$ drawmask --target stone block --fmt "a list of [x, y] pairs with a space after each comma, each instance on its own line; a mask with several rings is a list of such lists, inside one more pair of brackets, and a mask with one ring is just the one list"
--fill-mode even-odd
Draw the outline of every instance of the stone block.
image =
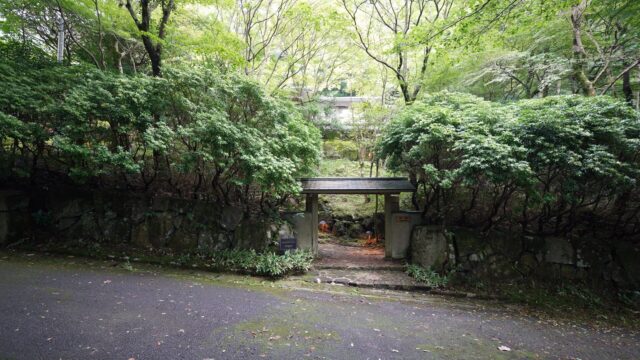
[[232, 231], [236, 229], [241, 222], [244, 215], [242, 209], [231, 206], [223, 208], [220, 217], [220, 226], [224, 229], [230, 230]]
[[205, 230], [199, 233], [198, 238], [198, 248], [214, 252], [228, 249], [232, 247], [232, 242], [228, 234], [221, 232], [213, 232]]
[[343, 236], [347, 234], [350, 223], [340, 220], [338, 220], [334, 223], [332, 231], [334, 235], [339, 236]]
[[149, 231], [147, 221], [143, 221], [139, 223], [132, 226], [131, 235], [131, 243], [135, 246], [146, 248], [152, 247], [149, 237]]
[[640, 284], [640, 245], [635, 245], [629, 242], [619, 241], [615, 247], [617, 262], [620, 267], [624, 272], [624, 280], [618, 281], [621, 285], [639, 288]]
[[369, 231], [373, 232], [374, 230], [375, 220], [373, 216], [369, 216], [362, 219], [361, 223], [363, 228], [364, 228], [364, 231]]
[[9, 231], [10, 225], [10, 216], [5, 196], [0, 196], [0, 246], [4, 245], [8, 240]]
[[294, 236], [297, 240], [297, 248], [312, 251], [317, 251], [314, 248], [312, 236], [312, 228], [311, 214], [299, 212], [301, 213], [287, 213], [283, 214], [283, 218], [288, 222], [285, 229], [280, 230], [284, 231], [283, 235]]
[[441, 270], [444, 266], [448, 258], [447, 249], [447, 241], [441, 227], [421, 225], [415, 226], [411, 235], [411, 242], [410, 246], [411, 262], [426, 268], [431, 268], [435, 270]]
[[167, 214], [155, 214], [151, 216], [148, 216], [146, 220], [148, 232], [148, 237], [149, 241], [153, 247], [158, 248], [162, 248], [167, 244], [167, 240], [172, 236], [174, 231], [175, 231], [173, 223], [173, 217]]
[[487, 235], [487, 239], [490, 246], [494, 251], [503, 255], [507, 259], [511, 261], [517, 261], [519, 258], [523, 248], [523, 243], [524, 239], [518, 234], [509, 233], [507, 232], [494, 231]]
[[391, 257], [394, 259], [403, 259], [407, 257], [409, 248], [410, 248], [411, 236], [414, 227], [423, 223], [422, 215], [421, 212], [409, 211], [403, 211], [399, 212], [392, 213], [392, 225], [393, 223], [392, 232], [393, 238], [391, 244]]
[[117, 244], [127, 243], [131, 237], [131, 224], [129, 218], [123, 218], [117, 217], [115, 218], [108, 219], [103, 219], [101, 226], [102, 234], [102, 238], [106, 241]]
[[549, 263], [570, 265], [574, 265], [574, 253], [575, 251], [572, 245], [568, 239], [559, 237], [545, 237], [545, 261]]
[[199, 243], [199, 237], [197, 231], [193, 227], [185, 226], [180, 227], [176, 227], [174, 232], [171, 235], [167, 242], [166, 246], [172, 249], [180, 251], [186, 251], [196, 249]]
[[244, 219], [239, 223], [234, 232], [234, 247], [238, 249], [249, 249], [262, 250], [267, 246], [270, 240], [268, 234], [269, 227], [266, 223], [252, 219]]
[[452, 227], [448, 229], [453, 234], [458, 250], [458, 254], [460, 257], [460, 259], [467, 259], [473, 254], [478, 254], [484, 250], [485, 244], [480, 238], [477, 231], [475, 230], [462, 227]]
[[362, 225], [358, 222], [354, 222], [349, 224], [347, 231], [348, 236], [352, 238], [357, 238], [361, 237], [364, 233], [364, 229]]
[[536, 270], [539, 264], [536, 255], [533, 253], [527, 252], [522, 255], [519, 260], [517, 264], [518, 268], [523, 272], [527, 274], [531, 273], [535, 270]]

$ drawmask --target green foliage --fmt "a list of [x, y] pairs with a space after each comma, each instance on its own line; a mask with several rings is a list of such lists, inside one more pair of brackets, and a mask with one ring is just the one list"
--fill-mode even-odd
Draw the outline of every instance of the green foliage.
[[332, 140], [327, 140], [323, 142], [323, 146], [324, 154], [327, 158], [335, 159], [340, 158], [347, 159], [353, 161], [358, 160], [358, 154], [359, 150], [357, 146], [353, 141], [347, 140], [334, 139]]
[[434, 288], [440, 288], [444, 287], [448, 284], [449, 280], [448, 276], [439, 274], [431, 269], [427, 269], [414, 264], [409, 264], [406, 271], [408, 275], [412, 277], [418, 281], [427, 285]]
[[213, 253], [205, 261], [208, 265], [219, 270], [234, 271], [250, 274], [277, 278], [287, 275], [305, 273], [311, 268], [313, 257], [311, 253], [304, 251], [297, 251], [293, 252], [287, 251], [282, 255], [278, 255], [272, 252], [257, 253], [253, 250], [227, 250]]
[[240, 75], [232, 74], [225, 75], [201, 68], [167, 70], [163, 80], [144, 76], [120, 76], [80, 66], [68, 67], [47, 64], [38, 69], [4, 60], [0, 65], [0, 138], [3, 142], [0, 154], [4, 167], [12, 171], [4, 176], [18, 176], [28, 174], [35, 181], [39, 172], [67, 174], [75, 181], [81, 183], [104, 184], [172, 192], [176, 195], [216, 199], [227, 202], [235, 200], [251, 200], [249, 196], [258, 196], [265, 200], [274, 199], [299, 190], [297, 178], [310, 173], [316, 167], [320, 154], [320, 132], [303, 119], [288, 101], [266, 95], [260, 86]]
[[[523, 232], [568, 232], [580, 223], [580, 213], [591, 212], [601, 216], [612, 216], [614, 212], [622, 211], [622, 217], [632, 215], [635, 207], [624, 203], [625, 196], [637, 192], [639, 143], [640, 139], [640, 114], [625, 104], [607, 97], [590, 98], [574, 96], [562, 96], [528, 100], [509, 105], [491, 103], [469, 95], [444, 92], [428, 96], [402, 111], [386, 128], [378, 145], [378, 155], [386, 159], [391, 170], [408, 172], [419, 187], [421, 203], [429, 219], [482, 226], [487, 230], [498, 223], [507, 226], [520, 225]], [[615, 202], [619, 208], [606, 206]]]
[[171, 62], [176, 63], [195, 60], [211, 67], [219, 67], [233, 69], [238, 68], [245, 62], [242, 56], [244, 45], [239, 37], [229, 31], [226, 24], [217, 19], [215, 13], [204, 11], [205, 7], [200, 6], [197, 2], [176, 9], [169, 33], [166, 40], [167, 48], [167, 56]]

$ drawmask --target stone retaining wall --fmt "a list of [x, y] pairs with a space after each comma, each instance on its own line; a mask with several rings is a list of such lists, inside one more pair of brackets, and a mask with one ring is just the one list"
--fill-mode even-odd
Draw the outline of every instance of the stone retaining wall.
[[340, 237], [345, 236], [355, 239], [361, 238], [368, 233], [373, 234], [376, 230], [383, 238], [384, 234], [384, 213], [380, 211], [376, 216], [358, 217], [354, 217], [349, 215], [341, 216], [335, 216], [328, 212], [324, 211], [319, 213], [319, 222], [328, 224], [328, 230], [333, 234]]
[[621, 239], [614, 241], [584, 237], [572, 239], [550, 236], [544, 237], [522, 236], [497, 232], [482, 236], [472, 229], [460, 228], [450, 228], [445, 231], [442, 227], [432, 226], [416, 226], [412, 232], [410, 248], [411, 262], [439, 271], [454, 269], [476, 276], [502, 278], [537, 276], [573, 280], [612, 283], [620, 287], [640, 289], [640, 245], [631, 243]]
[[90, 242], [131, 245], [148, 248], [170, 248], [176, 250], [193, 250], [198, 248], [216, 250], [233, 248], [248, 249], [261, 249], [267, 245], [273, 232], [272, 226], [264, 221], [244, 218], [242, 210], [232, 207], [225, 207], [201, 201], [170, 198], [137, 196], [114, 192], [81, 192], [71, 189], [53, 191], [27, 192], [5, 190], [0, 192], [0, 246], [27, 240], [31, 241], [54, 240], [66, 241], [83, 240]]

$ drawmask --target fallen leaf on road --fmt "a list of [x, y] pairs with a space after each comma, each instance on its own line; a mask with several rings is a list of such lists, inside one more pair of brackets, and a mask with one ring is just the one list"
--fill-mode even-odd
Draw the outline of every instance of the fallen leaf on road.
[[502, 345], [497, 348], [501, 351], [507, 351], [505, 352], [511, 351], [511, 348], [510, 348], [506, 346]]

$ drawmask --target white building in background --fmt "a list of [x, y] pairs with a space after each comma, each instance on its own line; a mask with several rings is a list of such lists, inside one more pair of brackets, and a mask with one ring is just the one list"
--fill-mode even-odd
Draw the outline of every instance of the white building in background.
[[361, 115], [354, 111], [353, 106], [356, 104], [373, 101], [373, 98], [369, 97], [359, 97], [355, 96], [349, 97], [333, 97], [321, 96], [318, 100], [319, 104], [329, 107], [331, 110], [326, 116], [327, 120], [337, 122], [346, 127], [350, 127], [353, 122], [360, 120]]

